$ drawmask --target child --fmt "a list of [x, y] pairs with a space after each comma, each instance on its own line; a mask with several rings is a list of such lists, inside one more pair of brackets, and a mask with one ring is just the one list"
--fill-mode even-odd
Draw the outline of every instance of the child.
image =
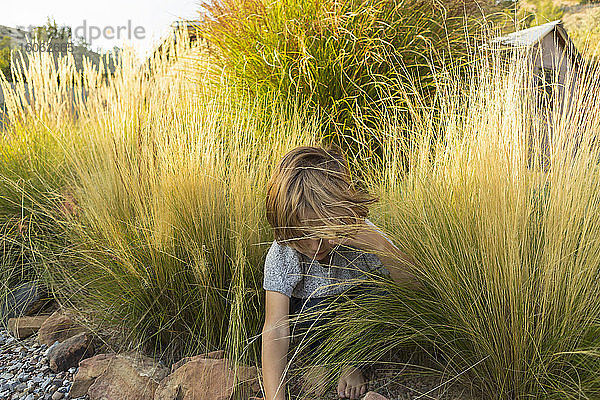
[[[338, 152], [315, 147], [298, 147], [284, 156], [268, 184], [266, 203], [267, 218], [274, 231], [275, 240], [266, 255], [263, 286], [266, 291], [266, 313], [262, 336], [262, 367], [266, 400], [286, 400], [284, 376], [290, 335], [289, 315], [308, 309], [314, 310], [351, 288], [356, 287], [357, 280], [366, 277], [364, 272], [373, 272], [391, 276], [397, 282], [411, 283], [412, 277], [402, 270], [412, 260], [400, 251], [367, 219], [368, 206], [377, 200], [371, 196], [357, 190], [352, 186], [346, 161]], [[338, 396], [357, 400], [368, 388], [360, 369], [348, 366], [342, 373], [337, 386]], [[310, 379], [322, 380], [324, 373], [322, 368], [314, 367]], [[308, 325], [298, 328], [306, 330]]]

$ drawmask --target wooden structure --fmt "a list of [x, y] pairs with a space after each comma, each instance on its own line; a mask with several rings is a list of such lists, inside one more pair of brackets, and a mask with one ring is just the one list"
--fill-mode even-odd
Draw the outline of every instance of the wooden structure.
[[[551, 22], [493, 39], [492, 43], [506, 49], [525, 51], [529, 58], [535, 85], [543, 89], [543, 92], [552, 97], [552, 85], [559, 84], [559, 93], [561, 104], [572, 90], [573, 83], [577, 78], [583, 60], [564, 28], [561, 20]], [[567, 85], [572, 88], [566, 90]], [[556, 101], [556, 98], [549, 101]]]
[[[526, 65], [530, 66], [525, 69], [526, 79], [537, 89], [535, 105], [537, 112], [531, 115], [532, 120], [530, 141], [531, 151], [534, 147], [541, 146], [542, 166], [549, 167], [550, 144], [556, 128], [556, 124], [552, 122], [558, 115], [564, 115], [573, 104], [574, 92], [577, 86], [577, 82], [583, 73], [584, 65], [582, 57], [569, 37], [561, 21], [558, 20], [512, 33], [492, 40], [492, 46], [508, 51], [514, 55], [513, 51], [524, 52]], [[523, 54], [517, 54], [517, 59], [522, 59]]]

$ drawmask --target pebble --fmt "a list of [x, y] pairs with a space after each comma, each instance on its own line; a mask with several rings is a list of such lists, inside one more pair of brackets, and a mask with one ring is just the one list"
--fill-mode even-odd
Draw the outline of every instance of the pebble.
[[[5, 330], [0, 329], [0, 400], [66, 400], [72, 384], [73, 376], [78, 371], [76, 367], [70, 369], [66, 372], [55, 374], [49, 368], [48, 352], [50, 347], [36, 342], [37, 334], [23, 340], [18, 340], [14, 338]], [[85, 395], [78, 400], [87, 400], [89, 396]]]
[[42, 390], [46, 391], [46, 390], [52, 383], [52, 377], [48, 377], [41, 386]]
[[52, 400], [58, 400], [62, 399], [63, 395], [63, 393], [58, 391], [56, 392], [52, 395]]
[[25, 373], [22, 373], [18, 375], [17, 378], [20, 382], [26, 382], [29, 378], [29, 374]]

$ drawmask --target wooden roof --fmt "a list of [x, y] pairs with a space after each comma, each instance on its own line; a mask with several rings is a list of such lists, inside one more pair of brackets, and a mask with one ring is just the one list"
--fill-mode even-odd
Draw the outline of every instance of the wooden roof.
[[582, 58], [576, 47], [570, 39], [565, 29], [561, 20], [557, 20], [548, 23], [526, 29], [511, 33], [505, 36], [498, 37], [491, 40], [491, 44], [501, 45], [507, 48], [516, 48], [529, 49], [541, 42], [548, 34], [555, 33], [559, 42], [567, 51], [575, 63], [580, 63]]

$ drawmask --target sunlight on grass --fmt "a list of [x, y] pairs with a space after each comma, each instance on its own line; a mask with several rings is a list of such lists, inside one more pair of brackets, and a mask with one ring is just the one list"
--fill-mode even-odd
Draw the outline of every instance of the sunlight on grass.
[[[334, 326], [328, 327], [332, 339], [314, 354], [314, 362], [334, 366], [331, 379], [342, 364], [374, 362], [390, 351], [408, 355], [417, 349], [436, 363], [441, 382], [459, 380], [473, 391], [475, 398], [595, 398], [600, 394], [598, 316], [600, 312], [597, 277], [600, 272], [599, 178], [600, 147], [597, 142], [600, 125], [599, 71], [596, 65], [587, 65], [577, 81], [568, 78], [566, 85], [573, 88], [571, 101], [559, 102], [561, 86], [554, 82], [554, 102], [544, 102], [529, 73], [528, 61], [515, 57], [505, 64], [494, 58], [477, 63], [470, 86], [439, 91], [438, 106], [442, 111], [440, 121], [428, 119], [427, 111], [415, 106], [413, 118], [391, 115], [384, 125], [388, 136], [382, 168], [371, 169], [370, 190], [382, 198], [372, 219], [386, 227], [399, 246], [417, 260], [418, 269], [413, 272], [425, 286], [421, 292], [413, 292], [390, 282], [373, 281], [389, 292], [387, 296], [346, 303]], [[434, 373], [431, 369], [413, 365], [412, 374]], [[405, 129], [413, 134], [409, 143], [401, 139]], [[409, 152], [407, 169], [401, 154]]]
[[[82, 74], [76, 71], [72, 58], [63, 58], [55, 66], [43, 53], [32, 57], [13, 91], [2, 79], [10, 124], [0, 140], [0, 202], [1, 278], [20, 280], [26, 265], [27, 278], [43, 279], [63, 306], [78, 310], [78, 317], [95, 330], [115, 349], [139, 348], [167, 361], [222, 348], [233, 359], [258, 365], [260, 334], [264, 312], [262, 273], [265, 253], [273, 237], [264, 215], [265, 185], [280, 157], [295, 146], [322, 144], [322, 122], [301, 99], [283, 103], [277, 94], [241, 90], [201, 40], [189, 48], [181, 37], [143, 65], [130, 50], [123, 53], [114, 76], [87, 64]], [[396, 88], [406, 107], [399, 108], [389, 99], [379, 99], [376, 124], [363, 122], [359, 108], [353, 111], [357, 149], [350, 161], [368, 189], [381, 199], [369, 218], [387, 230], [401, 249], [415, 258], [419, 268], [413, 272], [425, 287], [417, 293], [388, 281], [374, 280], [389, 294], [346, 305], [331, 329], [333, 334], [312, 361], [332, 367], [331, 378], [343, 363], [363, 364], [380, 360], [385, 354], [418, 351], [438, 368], [416, 373], [436, 373], [444, 379], [461, 381], [480, 398], [595, 398], [600, 394], [598, 317], [600, 310], [597, 279], [600, 271], [599, 160], [600, 105], [598, 67], [593, 66], [574, 83], [571, 103], [541, 100], [523, 59], [499, 60], [497, 55], [481, 53], [466, 70], [442, 69], [430, 77], [436, 89], [433, 101], [418, 94], [418, 82], [406, 82]], [[373, 137], [381, 142], [381, 155], [371, 153]], [[554, 96], [562, 91], [555, 81]]]

